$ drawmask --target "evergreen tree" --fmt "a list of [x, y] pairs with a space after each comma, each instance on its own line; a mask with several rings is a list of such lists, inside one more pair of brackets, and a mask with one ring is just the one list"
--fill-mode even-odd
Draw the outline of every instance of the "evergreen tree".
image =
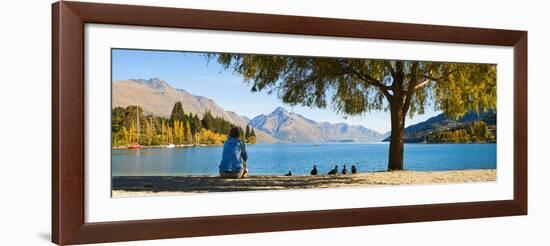
[[186, 118], [185, 115], [185, 113], [181, 101], [180, 103], [179, 101], [175, 103], [171, 113], [170, 120], [172, 124], [173, 124], [175, 120], [182, 121]]
[[183, 121], [180, 121], [181, 132], [182, 136], [181, 134], [181, 140], [182, 144], [186, 144], [187, 142], [187, 134], [186, 130], [187, 130]]
[[189, 120], [191, 131], [191, 135], [194, 135], [196, 133], [196, 129], [193, 122], [194, 120], [194, 116], [191, 112], [189, 115]]
[[201, 126], [201, 121], [198, 116], [199, 115], [194, 115], [192, 118], [191, 123], [191, 127], [192, 135], [194, 136], [199, 132], [202, 127]]
[[179, 121], [178, 132], [179, 137], [180, 141], [180, 144], [184, 144], [185, 142], [185, 128], [183, 126], [183, 121]]
[[210, 111], [206, 111], [201, 122], [202, 127], [208, 130], [210, 130], [214, 129], [215, 125], [214, 118], [211, 114]]

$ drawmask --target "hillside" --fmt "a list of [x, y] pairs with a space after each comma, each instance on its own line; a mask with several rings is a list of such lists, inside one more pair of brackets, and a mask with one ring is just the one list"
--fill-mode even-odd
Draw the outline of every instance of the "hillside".
[[[174, 88], [164, 81], [155, 77], [147, 80], [141, 79], [135, 79], [119, 81], [113, 81], [112, 86], [112, 108], [119, 106], [124, 107], [137, 104], [143, 108], [145, 114], [149, 114], [158, 116], [169, 117], [174, 104], [180, 100], [186, 113], [198, 114], [201, 118], [206, 111], [210, 111], [213, 116], [223, 118], [238, 126], [245, 127], [249, 121], [247, 118], [230, 111], [226, 111], [209, 98], [194, 95], [182, 89], [178, 89]], [[274, 138], [266, 134], [257, 133], [258, 142], [266, 143], [277, 142]]]
[[[492, 128], [496, 127], [496, 113], [493, 111], [489, 111], [481, 113], [477, 113], [472, 111], [465, 114], [464, 116], [457, 120], [449, 119], [442, 113], [436, 116], [432, 117], [425, 121], [409, 126], [404, 129], [405, 138], [405, 142], [421, 142], [425, 141], [427, 135], [431, 132], [443, 131], [448, 130], [467, 125], [473, 122], [478, 121], [483, 121]], [[389, 141], [390, 137], [389, 136], [383, 141]]]

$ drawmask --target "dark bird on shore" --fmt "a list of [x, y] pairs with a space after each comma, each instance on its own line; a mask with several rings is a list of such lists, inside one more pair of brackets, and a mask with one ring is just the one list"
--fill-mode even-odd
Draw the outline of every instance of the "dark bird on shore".
[[346, 165], [344, 165], [342, 170], [341, 173], [342, 175], [346, 175], [348, 171], [347, 172]]
[[334, 169], [330, 170], [328, 173], [328, 175], [337, 175], [338, 173], [338, 165], [336, 165]]
[[318, 172], [317, 167], [317, 165], [313, 165], [313, 168], [310, 173], [312, 176], [316, 176]]
[[284, 175], [286, 176], [292, 176], [292, 174], [290, 170], [287, 174]]
[[357, 167], [354, 165], [352, 165], [351, 170], [352, 174], [356, 174], [358, 171]]

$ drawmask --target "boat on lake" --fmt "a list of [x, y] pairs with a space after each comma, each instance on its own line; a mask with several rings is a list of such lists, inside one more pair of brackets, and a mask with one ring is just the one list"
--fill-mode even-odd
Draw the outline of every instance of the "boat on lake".
[[129, 149], [141, 149], [144, 147], [136, 143], [135, 144], [131, 144], [126, 147]]
[[177, 147], [173, 144], [169, 144], [164, 147], [168, 148], [173, 148]]

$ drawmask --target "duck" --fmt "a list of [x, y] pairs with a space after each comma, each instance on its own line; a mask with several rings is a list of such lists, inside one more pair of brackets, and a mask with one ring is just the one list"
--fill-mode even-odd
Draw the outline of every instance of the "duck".
[[286, 176], [292, 176], [292, 174], [290, 170], [287, 174], [284, 175]]
[[342, 170], [341, 173], [342, 175], [346, 175], [348, 171], [347, 172], [346, 165], [344, 165]]
[[338, 165], [335, 165], [335, 168], [329, 171], [328, 174], [329, 175], [337, 175], [338, 173]]
[[358, 171], [357, 167], [354, 165], [352, 165], [351, 170], [352, 174], [356, 174]]
[[317, 167], [317, 165], [313, 165], [313, 168], [310, 173], [312, 176], [316, 176], [318, 172]]

